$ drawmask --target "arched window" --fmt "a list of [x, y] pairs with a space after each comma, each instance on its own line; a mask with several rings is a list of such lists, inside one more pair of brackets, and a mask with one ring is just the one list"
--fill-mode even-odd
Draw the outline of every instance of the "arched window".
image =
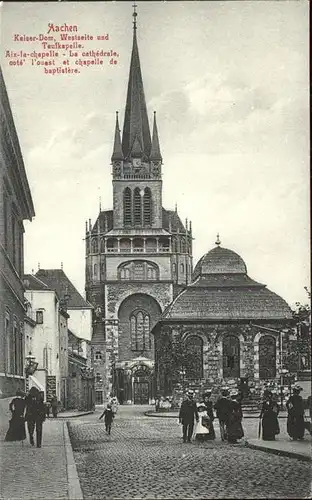
[[103, 239], [105, 238], [101, 239], [100, 248], [101, 253], [104, 253], [105, 251], [105, 239]]
[[240, 342], [237, 336], [232, 335], [228, 335], [223, 338], [223, 378], [236, 378], [240, 376]]
[[141, 197], [140, 190], [137, 186], [134, 191], [133, 210], [134, 224], [137, 225], [142, 225], [142, 214]]
[[130, 226], [132, 225], [132, 221], [131, 198], [131, 191], [129, 187], [128, 187], [124, 189], [123, 198], [123, 205], [124, 225], [126, 226]]
[[152, 224], [152, 206], [151, 191], [149, 188], [145, 188], [143, 198], [143, 214], [144, 226], [151, 226]]
[[94, 264], [93, 269], [93, 273], [95, 277], [97, 274], [97, 264]]
[[101, 360], [102, 358], [102, 353], [100, 351], [96, 351], [95, 354], [95, 359], [97, 360]]
[[203, 340], [198, 335], [192, 335], [186, 338], [185, 345], [185, 350], [186, 354], [185, 361], [185, 372], [186, 378], [191, 379], [198, 379], [203, 377]]
[[182, 263], [181, 262], [180, 267], [181, 274], [184, 274], [184, 264]]
[[131, 350], [135, 351], [150, 350], [151, 348], [150, 325], [150, 318], [148, 313], [142, 310], [138, 310], [133, 312], [130, 317], [130, 326], [131, 346]]
[[270, 335], [262, 335], [259, 341], [259, 379], [268, 379], [276, 377], [276, 341], [274, 337]]
[[94, 253], [98, 252], [98, 242], [96, 238], [92, 239], [91, 247], [92, 253]]
[[122, 280], [129, 280], [140, 281], [155, 280], [155, 281], [159, 279], [159, 269], [157, 264], [148, 261], [138, 260], [123, 262], [118, 268], [118, 278]]

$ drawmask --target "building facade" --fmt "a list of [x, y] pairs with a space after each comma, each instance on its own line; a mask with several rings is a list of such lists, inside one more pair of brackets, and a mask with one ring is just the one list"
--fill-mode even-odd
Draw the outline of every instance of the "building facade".
[[245, 262], [237, 253], [222, 247], [219, 238], [215, 247], [202, 257], [195, 267], [193, 281], [188, 287], [179, 294], [154, 327], [153, 332], [155, 339], [157, 391], [161, 394], [170, 395], [179, 387], [182, 391], [187, 386], [194, 386], [198, 389], [217, 388], [233, 384], [238, 385], [243, 381], [251, 387], [280, 380], [282, 365], [281, 359], [283, 330], [288, 329], [292, 322], [292, 311], [284, 300], [264, 285], [255, 281], [248, 276]]
[[39, 389], [43, 391], [47, 400], [50, 400], [54, 393], [55, 393], [62, 406], [66, 408], [67, 394], [68, 362], [68, 315], [61, 302], [56, 292], [43, 282], [33, 275], [24, 275], [24, 285], [26, 289], [25, 297], [32, 315], [31, 319], [35, 322], [32, 337], [32, 349], [30, 353], [34, 361], [38, 364], [37, 369], [29, 378], [29, 386], [34, 385]]
[[24, 269], [24, 231], [23, 220], [31, 220], [35, 214], [31, 195], [17, 133], [14, 124], [13, 117], [1, 69], [0, 70], [0, 85], [1, 99], [0, 108], [1, 130], [0, 163], [0, 397], [12, 396], [18, 388], [23, 389], [25, 384], [24, 333], [24, 320], [26, 313], [24, 302], [24, 289], [22, 280]]
[[96, 384], [97, 401], [105, 400], [110, 392], [114, 392], [122, 402], [147, 403], [152, 399], [154, 391], [154, 344], [150, 331], [177, 293], [190, 282], [192, 273], [192, 232], [191, 223], [182, 223], [176, 210], [166, 210], [162, 205], [162, 161], [155, 112], [153, 119], [153, 129], [151, 135], [145, 99], [136, 34], [136, 18], [134, 17], [132, 52], [122, 135], [120, 131], [118, 113], [116, 117], [113, 151], [111, 159], [113, 209], [100, 212], [94, 224], [86, 223], [86, 299], [94, 305], [93, 332], [92, 341], [98, 377]]

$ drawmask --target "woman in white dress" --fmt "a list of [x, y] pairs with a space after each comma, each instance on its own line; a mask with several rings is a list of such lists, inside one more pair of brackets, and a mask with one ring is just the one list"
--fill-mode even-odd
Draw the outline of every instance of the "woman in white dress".
[[195, 439], [198, 441], [204, 441], [209, 439], [210, 435], [210, 419], [207, 413], [207, 411], [206, 406], [204, 402], [200, 402], [202, 403], [197, 403], [197, 407], [199, 419], [197, 423], [196, 422], [195, 435]]

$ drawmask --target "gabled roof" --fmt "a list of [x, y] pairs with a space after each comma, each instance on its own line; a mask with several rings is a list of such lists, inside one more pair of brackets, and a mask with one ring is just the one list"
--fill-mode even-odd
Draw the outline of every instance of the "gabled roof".
[[171, 228], [173, 232], [176, 232], [178, 228], [181, 233], [185, 233], [185, 228], [179, 217], [178, 213], [174, 210], [167, 210], [163, 208], [162, 209], [162, 214], [163, 228], [167, 230], [169, 230], [169, 219], [171, 219]]
[[23, 276], [23, 283], [26, 290], [36, 290], [53, 291], [53, 289], [48, 287], [48, 285], [40, 280], [39, 278], [34, 275], [30, 274], [27, 274]]
[[51, 289], [55, 290], [60, 299], [64, 299], [65, 295], [69, 296], [67, 307], [69, 309], [92, 309], [92, 305], [85, 300], [78, 291], [66, 275], [62, 269], [41, 269], [37, 271], [35, 276], [48, 285]]

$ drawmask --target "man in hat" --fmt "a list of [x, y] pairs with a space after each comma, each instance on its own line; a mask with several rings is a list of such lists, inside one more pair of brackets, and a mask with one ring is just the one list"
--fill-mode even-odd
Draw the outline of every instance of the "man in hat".
[[188, 391], [186, 395], [186, 399], [182, 403], [179, 414], [179, 423], [181, 423], [183, 427], [183, 442], [185, 443], [186, 441], [191, 442], [191, 438], [193, 433], [194, 425], [194, 416], [197, 423], [199, 420], [198, 412], [197, 410], [197, 406], [194, 400], [194, 396], [193, 391]]
[[221, 390], [221, 397], [217, 401], [215, 405], [216, 413], [219, 420], [220, 432], [222, 442], [227, 438], [227, 428], [230, 410], [230, 406], [231, 406], [229, 398], [229, 391], [226, 387]]
[[287, 400], [286, 406], [288, 411], [287, 424], [287, 431], [290, 437], [294, 440], [300, 440], [304, 439], [304, 433], [305, 429], [304, 422], [304, 406], [302, 397], [300, 395], [302, 388], [296, 384], [293, 388], [293, 395]]

